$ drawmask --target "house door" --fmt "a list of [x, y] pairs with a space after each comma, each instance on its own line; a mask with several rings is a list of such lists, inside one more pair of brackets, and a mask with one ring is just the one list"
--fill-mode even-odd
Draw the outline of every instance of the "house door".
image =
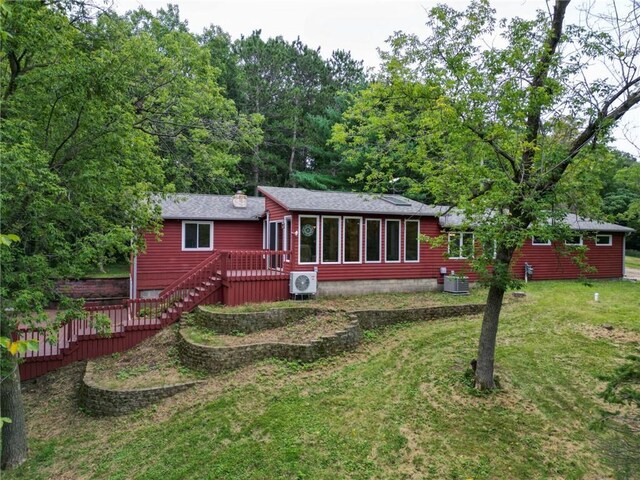
[[[282, 222], [269, 222], [268, 249], [274, 251], [281, 249], [282, 241]], [[270, 255], [268, 266], [270, 268], [282, 269], [282, 263], [279, 255]]]

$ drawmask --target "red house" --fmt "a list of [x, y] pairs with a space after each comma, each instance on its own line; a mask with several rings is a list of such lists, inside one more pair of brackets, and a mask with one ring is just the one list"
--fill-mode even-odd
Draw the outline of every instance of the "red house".
[[[159, 239], [147, 234], [147, 252], [135, 258], [132, 267], [132, 298], [147, 298], [156, 296], [216, 256], [216, 273], [222, 280], [223, 287], [204, 302], [231, 304], [287, 298], [296, 290], [295, 281], [297, 272], [307, 272], [305, 281], [317, 282], [317, 294], [348, 294], [387, 291], [414, 291], [437, 289], [445, 274], [453, 271], [469, 273], [467, 258], [473, 254], [474, 243], [473, 232], [460, 231], [460, 218], [453, 215], [441, 216], [442, 208], [430, 206], [396, 195], [379, 195], [274, 187], [258, 187], [263, 197], [197, 195], [187, 194], [174, 196], [162, 202], [163, 236]], [[589, 263], [597, 270], [587, 275], [592, 278], [621, 278], [624, 274], [624, 235], [634, 230], [619, 225], [591, 222], [570, 215], [565, 221], [576, 231], [575, 244], [587, 245]], [[570, 256], [562, 254], [559, 244], [532, 238], [521, 250], [514, 265], [514, 274], [524, 277], [524, 263], [529, 263], [534, 269], [533, 279], [576, 279], [580, 273]], [[420, 235], [433, 236], [448, 235], [448, 245], [435, 248], [419, 240]]]
[[[473, 255], [476, 242], [472, 232], [461, 230], [461, 218], [453, 214], [441, 215], [442, 208], [433, 207], [396, 195], [372, 195], [353, 193], [312, 191], [304, 189], [260, 187], [261, 198], [249, 198], [244, 195], [224, 196], [181, 194], [162, 201], [163, 230], [159, 239], [152, 234], [146, 235], [147, 251], [133, 259], [131, 273], [131, 298], [118, 305], [84, 305], [89, 318], [76, 319], [60, 327], [57, 344], [48, 343], [45, 332], [27, 329], [20, 332], [20, 339], [37, 341], [41, 348], [36, 352], [26, 352], [20, 371], [23, 379], [32, 378], [75, 361], [126, 350], [174, 322], [200, 304], [238, 304], [286, 299], [293, 293], [344, 294], [383, 291], [417, 291], [439, 288], [447, 273], [458, 272], [469, 273], [468, 258]], [[624, 274], [624, 235], [632, 229], [611, 224], [591, 222], [568, 216], [565, 221], [576, 231], [574, 243], [588, 246], [588, 262], [597, 269], [590, 278], [621, 278]], [[563, 246], [539, 239], [530, 239], [519, 252], [513, 268], [516, 275], [523, 276], [525, 261], [534, 267], [534, 279], [576, 278], [580, 272], [569, 256], [562, 254]], [[111, 337], [98, 335], [93, 323], [99, 314], [111, 320]], [[438, 236], [447, 235], [448, 243], [435, 249], [418, 239], [422, 236]], [[447, 284], [459, 283], [459, 278], [447, 277]]]

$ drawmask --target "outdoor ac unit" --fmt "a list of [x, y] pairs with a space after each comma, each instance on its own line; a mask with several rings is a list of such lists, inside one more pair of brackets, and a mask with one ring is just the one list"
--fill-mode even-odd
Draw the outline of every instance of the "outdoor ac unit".
[[457, 294], [469, 294], [469, 282], [468, 277], [448, 276], [444, 276], [444, 292], [447, 292]]
[[317, 272], [290, 272], [290, 294], [316, 294], [317, 288]]

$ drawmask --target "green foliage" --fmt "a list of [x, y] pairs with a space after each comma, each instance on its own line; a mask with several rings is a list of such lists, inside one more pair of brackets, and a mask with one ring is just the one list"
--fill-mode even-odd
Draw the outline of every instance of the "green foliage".
[[[234, 42], [217, 27], [211, 27], [201, 39], [212, 53], [212, 63], [221, 69], [227, 92], [243, 114], [259, 114], [263, 120], [264, 137], [251, 150], [244, 153], [240, 166], [246, 187], [252, 188], [260, 184], [297, 185], [299, 180], [302, 185], [332, 187], [346, 184], [346, 177], [340, 173], [340, 157], [326, 144], [331, 128], [348, 104], [349, 93], [365, 84], [362, 63], [353, 60], [347, 52], [337, 51], [326, 61], [320, 56], [319, 51], [308, 47], [299, 39], [289, 42], [280, 37], [263, 40], [259, 30]], [[337, 174], [339, 178], [330, 183], [325, 180]]]
[[[454, 205], [465, 220], [460, 230], [473, 229], [477, 243], [486, 245], [496, 241], [496, 256], [490, 248], [476, 255], [473, 265], [486, 281], [499, 288], [515, 287], [508, 265], [515, 251], [532, 235], [562, 240], [570, 238], [572, 233], [563, 222], [566, 212], [577, 213], [584, 217], [605, 219], [600, 192], [614, 183], [615, 172], [632, 177], [637, 165], [619, 152], [605, 147], [612, 124], [640, 101], [636, 85], [638, 72], [630, 66], [639, 52], [631, 49], [623, 53], [625, 61], [618, 65], [623, 81], [610, 77], [586, 81], [580, 66], [585, 63], [617, 61], [619, 50], [611, 50], [617, 41], [637, 41], [637, 30], [628, 26], [616, 32], [572, 25], [564, 27], [564, 3], [557, 2], [553, 13], [560, 30], [553, 30], [551, 15], [540, 10], [534, 21], [519, 19], [497, 21], [488, 1], [473, 1], [463, 12], [442, 4], [430, 10], [426, 24], [431, 34], [425, 39], [399, 32], [390, 39], [381, 74], [357, 96], [354, 104], [344, 113], [342, 123], [334, 125], [331, 141], [348, 163], [360, 169], [351, 181], [373, 191], [391, 192], [400, 181], [407, 196], [420, 196], [439, 204]], [[624, 216], [636, 212], [626, 199]], [[484, 40], [499, 36], [504, 40], [492, 43]], [[602, 17], [603, 23], [615, 23], [617, 19]], [[601, 111], [584, 105], [606, 105]]]

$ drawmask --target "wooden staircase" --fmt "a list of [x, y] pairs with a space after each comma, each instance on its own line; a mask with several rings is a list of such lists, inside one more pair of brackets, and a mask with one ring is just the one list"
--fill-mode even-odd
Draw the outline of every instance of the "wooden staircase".
[[[35, 340], [39, 342], [39, 350], [25, 352], [20, 368], [21, 378], [26, 381], [73, 362], [124, 351], [135, 346], [161, 329], [174, 323], [185, 313], [190, 312], [201, 304], [218, 302], [235, 305], [251, 302], [275, 301], [288, 298], [288, 273], [284, 267], [290, 252], [282, 251], [256, 250], [252, 251], [217, 251], [166, 287], [157, 297], [129, 299], [118, 305], [85, 305], [86, 318], [75, 319], [63, 325], [54, 337], [41, 330], [26, 328], [17, 332], [16, 339]], [[111, 335], [104, 336], [95, 327], [99, 315], [108, 316], [111, 326]]]
[[210, 298], [216, 291], [222, 288], [224, 267], [226, 257], [225, 252], [218, 251], [209, 257], [165, 288], [157, 297], [127, 300], [129, 308], [130, 326], [143, 325], [157, 325], [160, 329], [178, 320], [183, 313], [187, 313]]

